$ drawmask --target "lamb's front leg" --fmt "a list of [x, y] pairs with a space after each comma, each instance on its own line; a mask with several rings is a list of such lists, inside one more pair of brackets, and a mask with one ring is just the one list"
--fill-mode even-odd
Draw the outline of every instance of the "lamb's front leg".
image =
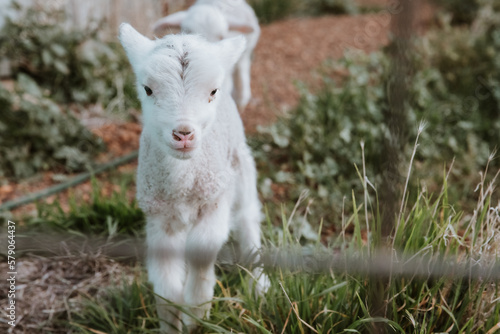
[[[210, 302], [213, 296], [216, 280], [214, 266], [217, 255], [223, 244], [227, 241], [229, 233], [229, 224], [230, 208], [227, 200], [223, 199], [215, 203], [202, 208], [200, 219], [188, 234], [186, 246], [187, 274], [187, 279], [184, 292], [184, 299], [186, 304], [192, 307], [192, 311], [197, 317], [202, 318], [206, 315], [208, 316], [211, 305]], [[188, 316], [184, 318], [184, 324], [193, 325], [193, 320]]]
[[165, 299], [177, 304], [183, 304], [184, 300], [183, 295], [183, 288], [186, 276], [184, 252], [185, 242], [187, 233], [180, 231], [176, 233], [167, 233], [165, 226], [166, 222], [164, 217], [149, 217], [146, 228], [147, 254], [147, 267], [149, 279], [153, 286], [155, 293], [161, 297], [156, 297], [158, 316], [162, 333], [182, 333], [181, 313], [177, 308], [168, 305]]

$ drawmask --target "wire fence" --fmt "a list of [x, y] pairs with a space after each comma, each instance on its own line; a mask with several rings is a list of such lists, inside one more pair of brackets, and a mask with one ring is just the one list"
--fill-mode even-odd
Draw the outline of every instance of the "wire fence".
[[[385, 249], [373, 251], [368, 254], [361, 251], [350, 251], [346, 249], [308, 246], [263, 247], [260, 251], [260, 263], [253, 264], [251, 258], [240, 259], [234, 249], [232, 243], [227, 243], [220, 252], [217, 263], [220, 267], [227, 268], [238, 266], [247, 267], [260, 264], [265, 270], [274, 271], [280, 270], [316, 274], [327, 274], [331, 273], [384, 278], [393, 277], [402, 277], [428, 279], [441, 278], [489, 281], [500, 281], [500, 262], [494, 254], [484, 254], [476, 259], [470, 258], [464, 259], [464, 255], [444, 255], [440, 253], [434, 253], [430, 247], [425, 248], [415, 253], [392, 251]], [[145, 241], [141, 238], [130, 237], [100, 238], [71, 234], [39, 234], [35, 235], [19, 234], [16, 241], [18, 251], [26, 255], [34, 255], [48, 257], [55, 257], [72, 255], [77, 256], [104, 256], [121, 260], [130, 260], [142, 262], [145, 258]], [[7, 238], [1, 237], [0, 242], [0, 249], [7, 249]], [[171, 254], [164, 254], [170, 258]]]

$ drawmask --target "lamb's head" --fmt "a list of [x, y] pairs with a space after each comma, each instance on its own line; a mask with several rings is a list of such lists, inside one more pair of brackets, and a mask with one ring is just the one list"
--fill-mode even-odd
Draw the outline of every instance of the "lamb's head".
[[219, 41], [232, 35], [230, 31], [237, 31], [243, 33], [250, 33], [254, 31], [253, 27], [247, 24], [238, 22], [225, 16], [217, 6], [206, 4], [197, 4], [184, 11], [177, 12], [159, 20], [154, 24], [153, 29], [156, 34], [160, 34], [161, 31], [168, 29], [180, 29], [185, 33], [201, 35], [211, 42]]
[[183, 32], [202, 35], [211, 42], [215, 42], [223, 39], [227, 37], [229, 30], [229, 25], [223, 14], [217, 7], [208, 5], [196, 5], [198, 6], [193, 6], [187, 11], [186, 16], [181, 23], [181, 28]]
[[138, 93], [142, 105], [144, 128], [153, 139], [164, 148], [166, 153], [180, 159], [188, 159], [195, 155], [204, 140], [204, 136], [213, 125], [216, 118], [217, 109], [221, 99], [231, 97], [220, 90], [226, 75], [232, 68], [245, 48], [245, 39], [241, 36], [214, 43], [210, 43], [200, 36], [190, 35], [171, 35], [153, 41], [140, 34], [128, 24], [121, 24], [120, 29], [120, 40], [126, 52], [136, 76]]

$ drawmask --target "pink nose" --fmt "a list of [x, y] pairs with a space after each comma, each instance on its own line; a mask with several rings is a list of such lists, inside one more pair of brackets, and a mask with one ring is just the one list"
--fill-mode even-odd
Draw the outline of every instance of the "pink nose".
[[185, 131], [179, 131], [175, 130], [172, 132], [172, 136], [175, 141], [182, 142], [188, 142], [194, 140], [194, 133], [191, 131], [183, 130]]

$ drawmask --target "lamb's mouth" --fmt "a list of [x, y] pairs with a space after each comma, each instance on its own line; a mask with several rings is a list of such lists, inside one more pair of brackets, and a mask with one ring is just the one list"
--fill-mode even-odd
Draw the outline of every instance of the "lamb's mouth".
[[181, 152], [185, 153], [193, 151], [196, 148], [194, 147], [190, 147], [186, 146], [186, 147], [179, 148], [175, 148], [175, 150]]
[[195, 143], [169, 143], [168, 145], [173, 151], [181, 153], [188, 153], [193, 151], [199, 146]]

